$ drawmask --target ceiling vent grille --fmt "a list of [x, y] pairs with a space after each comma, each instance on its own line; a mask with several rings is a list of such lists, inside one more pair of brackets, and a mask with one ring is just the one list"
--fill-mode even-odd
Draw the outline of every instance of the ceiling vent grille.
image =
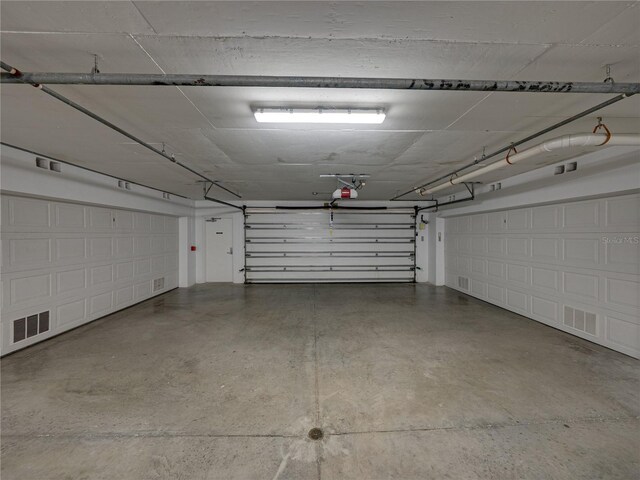
[[154, 292], [165, 289], [164, 288], [164, 277], [159, 277], [161, 278], [154, 279], [153, 282], [153, 287], [152, 291]]
[[458, 276], [458, 287], [465, 290], [469, 290], [469, 279], [468, 277]]
[[565, 326], [587, 333], [594, 336], [597, 336], [597, 316], [595, 313], [583, 311], [569, 306], [564, 306], [564, 317], [563, 322]]
[[31, 315], [26, 317], [15, 320], [12, 322], [13, 328], [13, 344], [39, 334], [41, 334], [50, 330], [50, 311], [46, 311], [38, 314]]

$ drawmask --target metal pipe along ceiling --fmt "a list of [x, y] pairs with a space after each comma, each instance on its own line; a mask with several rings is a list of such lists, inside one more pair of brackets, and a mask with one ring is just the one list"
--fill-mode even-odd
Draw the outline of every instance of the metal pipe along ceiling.
[[640, 93], [640, 83], [590, 82], [519, 81], [505, 80], [420, 79], [337, 77], [222, 75], [180, 74], [96, 73], [47, 73], [21, 72], [16, 70], [15, 75], [4, 73], [0, 75], [0, 83], [14, 83], [84, 85], [131, 85], [154, 86], [236, 87], [318, 88], [337, 89], [381, 89], [404, 90], [504, 92], [535, 93]]
[[422, 195], [432, 194], [457, 184], [462, 184], [480, 176], [502, 168], [507, 168], [511, 165], [529, 160], [541, 154], [563, 150], [598, 147], [621, 146], [640, 146], [640, 135], [634, 134], [623, 134], [617, 135], [594, 133], [588, 134], [577, 134], [561, 136], [544, 142], [525, 150], [507, 156], [503, 159], [458, 177], [453, 177], [449, 180], [432, 188], [424, 189], [418, 192]]
[[174, 156], [168, 154], [164, 151], [157, 148], [144, 141], [84, 107], [42, 84], [37, 82], [33, 82], [24, 78], [19, 71], [4, 62], [0, 61], [0, 68], [9, 71], [9, 75], [17, 78], [19, 83], [29, 84], [97, 121], [159, 155], [170, 161], [180, 167], [194, 174], [213, 185], [230, 193], [240, 199], [240, 195], [214, 181], [186, 165], [176, 160]]
[[502, 147], [471, 162], [455, 169], [447, 173], [395, 196], [390, 200], [397, 200], [409, 194], [419, 191], [444, 179], [447, 179], [454, 175], [456, 175], [460, 172], [475, 166], [479, 163], [487, 160], [503, 153], [508, 152], [515, 147], [519, 146], [532, 140], [538, 138], [559, 128], [613, 104], [630, 97], [633, 94], [620, 94], [599, 104], [534, 133], [526, 137]]

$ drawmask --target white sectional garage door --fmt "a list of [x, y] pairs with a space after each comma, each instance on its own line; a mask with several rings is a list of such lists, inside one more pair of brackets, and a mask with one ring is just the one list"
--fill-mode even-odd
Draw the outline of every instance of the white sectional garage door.
[[245, 224], [246, 283], [301, 282], [413, 282], [415, 270], [415, 215], [413, 209], [363, 210], [313, 210], [247, 209]]
[[445, 251], [446, 285], [557, 328], [636, 357], [640, 357], [640, 321], [639, 317], [640, 273], [640, 195], [621, 196], [448, 218], [445, 223]]
[[2, 302], [2, 354], [19, 349], [116, 311], [176, 287], [178, 282], [178, 221], [176, 217], [119, 209], [15, 196], [2, 195], [2, 271], [1, 280]]

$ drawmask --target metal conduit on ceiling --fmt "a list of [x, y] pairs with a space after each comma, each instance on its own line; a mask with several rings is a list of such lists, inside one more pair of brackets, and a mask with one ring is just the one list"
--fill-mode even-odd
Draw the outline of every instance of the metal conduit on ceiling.
[[[205, 177], [153, 147], [123, 131], [114, 125], [53, 91], [44, 87], [41, 83], [77, 85], [133, 85], [166, 86], [256, 87], [313, 88], [342, 88], [375, 89], [449, 91], [471, 91], [527, 93], [616, 93], [620, 95], [499, 150], [483, 157], [485, 160], [525, 142], [549, 132], [597, 110], [640, 92], [640, 83], [618, 83], [610, 81], [598, 82], [567, 82], [488, 80], [420, 79], [340, 77], [309, 77], [225, 75], [173, 74], [131, 74], [115, 73], [111, 74], [91, 73], [34, 73], [21, 71], [1, 62], [1, 67], [9, 72], [0, 74], [0, 83], [28, 83], [42, 89], [47, 93], [90, 116], [177, 164], [203, 178]], [[443, 176], [395, 196], [394, 200], [476, 165], [477, 160]], [[207, 199], [238, 208], [237, 206], [210, 198], [205, 195]], [[228, 191], [238, 197], [240, 196], [208, 179], [214, 185]]]
[[416, 79], [396, 78], [333, 77], [293, 76], [171, 74], [105, 73], [81, 73], [23, 72], [15, 69], [9, 73], [0, 74], [0, 83], [15, 83], [83, 85], [123, 85], [156, 86], [233, 87], [321, 88], [334, 89], [382, 89], [405, 90], [450, 91], [511, 92], [518, 93], [640, 93], [640, 83], [590, 82], [519, 81], [509, 80]]
[[0, 60], [0, 68], [9, 72], [8, 75], [16, 79], [18, 83], [31, 85], [67, 105], [97, 121], [153, 152], [163, 157], [178, 166], [196, 175], [207, 182], [233, 195], [241, 199], [241, 195], [223, 186], [192, 168], [175, 159], [175, 156], [167, 153], [153, 146], [109, 121], [70, 99], [51, 89], [41, 83], [28, 80], [15, 68]]

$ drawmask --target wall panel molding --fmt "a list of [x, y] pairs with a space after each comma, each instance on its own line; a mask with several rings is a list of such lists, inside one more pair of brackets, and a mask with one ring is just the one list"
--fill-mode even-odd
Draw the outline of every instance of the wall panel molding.
[[[640, 193], [486, 213], [480, 213], [446, 218], [445, 223], [445, 279], [448, 286], [533, 319], [630, 355], [640, 358]], [[469, 289], [461, 288], [460, 277], [469, 278]], [[487, 249], [472, 247], [487, 244]]]
[[[178, 286], [178, 217], [126, 210], [1, 194], [2, 220], [2, 288], [1, 353], [6, 354], [40, 341], [171, 289]], [[42, 311], [50, 311], [50, 331], [14, 342], [12, 321]], [[152, 280], [164, 277], [164, 288], [152, 292]]]

